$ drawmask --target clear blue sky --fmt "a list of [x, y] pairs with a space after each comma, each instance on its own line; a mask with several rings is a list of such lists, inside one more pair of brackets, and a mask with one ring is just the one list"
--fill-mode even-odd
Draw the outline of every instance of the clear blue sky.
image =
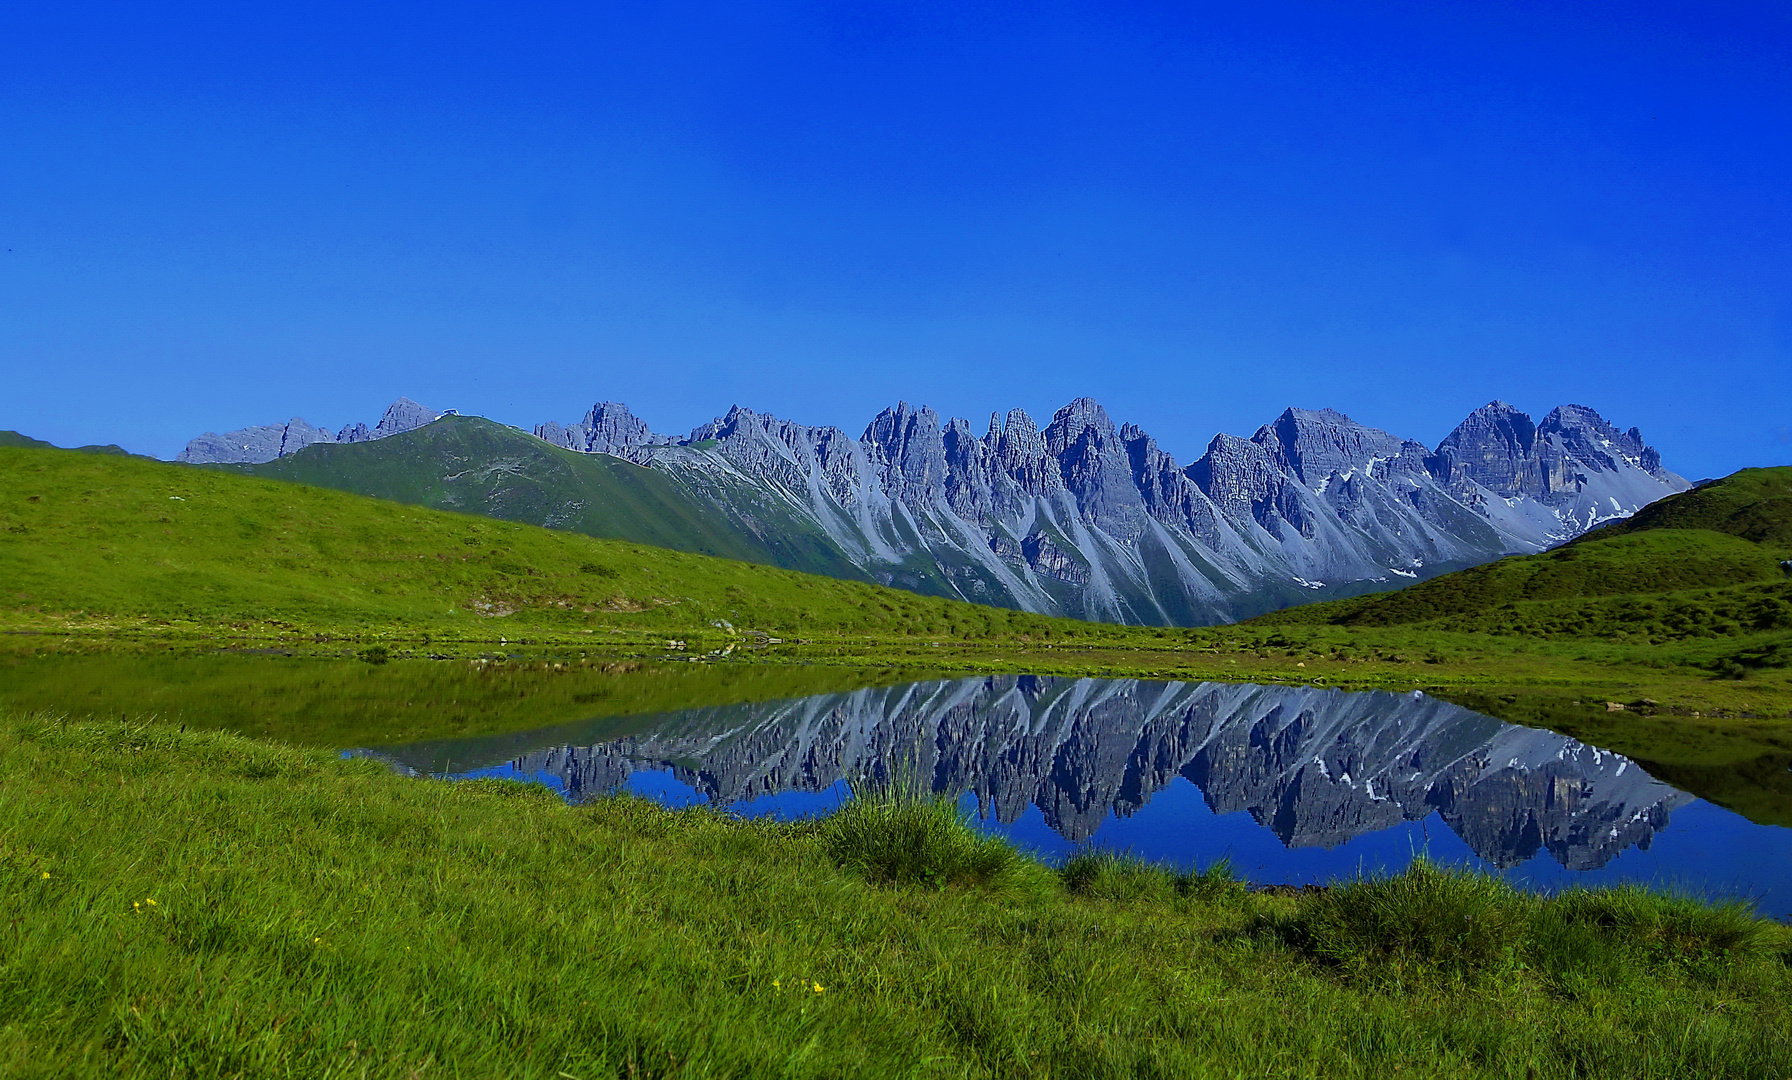
[[1584, 402], [1661, 446], [1668, 465], [1694, 478], [1792, 458], [1792, 14], [1786, 3], [989, 5], [860, 2], [837, 4], [181, 4], [11, 4], [0, 26], [0, 424], [62, 443], [106, 442], [169, 457], [193, 434], [300, 415], [322, 425], [369, 419], [398, 394], [519, 424], [575, 419], [596, 399], [624, 400], [661, 431], [683, 431], [736, 403], [858, 433], [874, 411], [901, 398], [973, 419], [1021, 405], [1041, 419], [1074, 395], [1091, 394], [1188, 462], [1219, 429], [1246, 435], [1288, 404], [1332, 408], [1432, 444], [1471, 409], [1497, 396], [1534, 412]]

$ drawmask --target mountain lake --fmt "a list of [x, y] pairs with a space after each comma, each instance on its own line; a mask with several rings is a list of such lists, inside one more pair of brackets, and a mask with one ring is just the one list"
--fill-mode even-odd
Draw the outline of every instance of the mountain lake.
[[1531, 890], [1631, 882], [1715, 898], [1744, 898], [1770, 918], [1792, 918], [1792, 827], [1792, 807], [1750, 802], [1756, 821], [1659, 780], [1634, 761], [1548, 730], [1509, 724], [1425, 693], [1351, 692], [1317, 687], [1001, 675], [894, 682], [892, 673], [820, 667], [495, 659], [388, 663], [219, 654], [190, 656], [41, 654], [0, 659], [0, 708], [160, 719], [341, 750], [422, 778], [498, 777], [545, 783], [573, 802], [622, 789], [675, 806], [703, 803], [744, 815], [792, 818], [829, 812], [858, 784], [910, 783], [955, 796], [980, 825], [1051, 861], [1092, 845], [1186, 867], [1226, 860], [1253, 885], [1301, 885], [1399, 869], [1416, 856], [1493, 871]]
[[758, 703], [696, 708], [490, 738], [432, 741], [358, 751], [418, 776], [511, 778], [548, 784], [572, 801], [622, 789], [676, 806], [706, 803], [735, 813], [789, 818], [825, 813], [847, 798], [854, 783], [911, 783], [958, 796], [981, 825], [1052, 861], [1090, 845], [1189, 867], [1226, 859], [1252, 883], [1305, 885], [1357, 874], [1397, 871], [1416, 855], [1493, 871], [1531, 890], [1632, 882], [1708, 896], [1746, 898], [1771, 917], [1792, 917], [1792, 829], [1757, 823], [1659, 781], [1629, 759], [1548, 731], [1511, 725], [1431, 696], [1284, 686], [1002, 676], [934, 680]]

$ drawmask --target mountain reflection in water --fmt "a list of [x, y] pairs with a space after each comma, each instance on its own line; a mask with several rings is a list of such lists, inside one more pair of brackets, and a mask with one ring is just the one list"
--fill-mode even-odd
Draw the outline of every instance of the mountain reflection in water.
[[[1005, 676], [924, 682], [766, 703], [686, 710], [652, 718], [646, 730], [594, 744], [504, 753], [511, 772], [555, 779], [572, 799], [623, 787], [637, 771], [666, 771], [716, 804], [725, 806], [793, 792], [823, 792], [858, 777], [925, 779], [935, 790], [972, 793], [984, 814], [1010, 826], [1033, 804], [1053, 831], [1072, 843], [1086, 841], [1109, 816], [1128, 818], [1180, 775], [1195, 784], [1214, 813], [1246, 812], [1288, 847], [1335, 847], [1354, 837], [1438, 815], [1477, 856], [1498, 867], [1516, 866], [1543, 850], [1567, 870], [1595, 870], [1631, 847], [1644, 848], [1689, 796], [1652, 778], [1628, 759], [1544, 730], [1516, 727], [1426, 695], [1229, 684]], [[429, 771], [441, 745], [380, 751], [377, 756], [418, 771]], [[485, 764], [456, 753], [456, 773]]]

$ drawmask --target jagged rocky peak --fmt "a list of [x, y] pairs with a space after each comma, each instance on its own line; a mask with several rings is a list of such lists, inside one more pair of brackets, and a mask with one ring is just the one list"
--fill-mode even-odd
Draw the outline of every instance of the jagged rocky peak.
[[421, 427], [439, 418], [444, 414], [428, 408], [406, 397], [401, 397], [386, 409], [379, 422], [370, 430], [364, 422], [346, 425], [337, 433], [335, 441], [345, 443], [365, 442], [385, 438]]
[[646, 423], [633, 415], [625, 404], [613, 402], [600, 402], [593, 405], [579, 422], [570, 425], [548, 422], [537, 426], [534, 435], [557, 446], [585, 453], [603, 453], [626, 457], [641, 447], [666, 444], [676, 441], [673, 437], [653, 434]]
[[1075, 497], [1082, 519], [1128, 542], [1136, 538], [1146, 527], [1145, 502], [1138, 485], [1129, 448], [1105, 409], [1090, 397], [1077, 398], [1057, 412], [1043, 434], [1046, 450], [1056, 458], [1065, 488]]
[[1444, 483], [1474, 482], [1503, 497], [1510, 498], [1521, 494], [1542, 492], [1540, 473], [1534, 454], [1537, 430], [1529, 416], [1506, 402], [1495, 400], [1473, 412], [1440, 443], [1430, 463], [1433, 473]]
[[869, 424], [860, 440], [882, 479], [885, 492], [897, 501], [926, 504], [945, 494], [946, 483], [946, 452], [943, 431], [937, 414], [925, 405], [917, 409], [906, 402], [899, 402], [895, 407], [883, 409]]
[[1539, 424], [1510, 404], [1496, 400], [1474, 412], [1442, 441], [1428, 464], [1440, 480], [1462, 490], [1476, 484], [1504, 498], [1526, 496], [1550, 502], [1583, 492], [1592, 481], [1589, 474], [1637, 471], [1678, 491], [1686, 482], [1662, 468], [1658, 451], [1644, 443], [1639, 428], [1622, 433], [1591, 408], [1574, 404], [1555, 408]]
[[1046, 447], [1055, 454], [1061, 454], [1077, 441], [1102, 441], [1110, 443], [1118, 440], [1118, 430], [1105, 409], [1092, 398], [1079, 397], [1057, 411], [1044, 433]]
[[388, 407], [376, 426], [370, 430], [364, 423], [346, 425], [334, 435], [297, 417], [282, 425], [262, 425], [243, 428], [223, 434], [207, 432], [192, 440], [175, 459], [180, 462], [251, 464], [268, 462], [294, 453], [312, 444], [362, 442], [383, 438], [423, 426], [446, 414], [429, 409], [408, 398], [401, 397]]
[[431, 409], [405, 397], [401, 397], [388, 407], [373, 432], [373, 438], [378, 439], [416, 429], [441, 418], [444, 413]]
[[1252, 440], [1279, 456], [1304, 485], [1320, 490], [1334, 474], [1347, 479], [1355, 475], [1367, 476], [1384, 463], [1409, 471], [1421, 467], [1428, 451], [1423, 445], [1359, 423], [1333, 409], [1312, 410], [1288, 407], [1274, 423], [1259, 430]]
[[188, 463], [259, 463], [273, 460], [318, 442], [336, 442], [336, 437], [326, 430], [314, 426], [296, 416], [283, 425], [257, 425], [222, 434], [207, 432], [191, 440], [175, 460]]
[[1659, 453], [1644, 444], [1639, 429], [1633, 426], [1628, 432], [1621, 432], [1590, 408], [1578, 405], [1563, 405], [1552, 410], [1538, 427], [1539, 436], [1547, 440], [1557, 440], [1568, 456], [1609, 469], [1617, 468], [1620, 461], [1653, 473], [1660, 469]]
[[1212, 438], [1205, 454], [1189, 466], [1186, 473], [1210, 499], [1231, 517], [1250, 516], [1253, 505], [1280, 486], [1286, 479], [1286, 460], [1280, 451], [1280, 443], [1273, 439], [1246, 439], [1223, 433]]
[[1021, 492], [1036, 497], [1063, 489], [1063, 479], [1057, 463], [1049, 454], [1044, 438], [1028, 413], [1018, 408], [1010, 411], [994, 447], [996, 465], [1011, 478]]

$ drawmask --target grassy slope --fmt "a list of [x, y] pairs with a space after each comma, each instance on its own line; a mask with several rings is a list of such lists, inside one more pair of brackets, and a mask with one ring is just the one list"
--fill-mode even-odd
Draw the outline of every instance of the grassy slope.
[[1623, 629], [1662, 640], [1725, 633], [1792, 629], [1792, 586], [1778, 564], [1792, 554], [1792, 467], [1749, 470], [1649, 506], [1632, 519], [1585, 535], [1572, 543], [1544, 554], [1510, 558], [1419, 583], [1394, 593], [1292, 609], [1257, 621], [1262, 625], [1325, 624], [1347, 626], [1385, 626], [1434, 622], [1440, 629], [1601, 636]]
[[66, 726], [6, 717], [0, 727], [0, 1073], [10, 1076], [698, 1077], [703, 1076], [1577, 1076], [1777, 1076], [1792, 1069], [1792, 939], [1724, 913], [1615, 896], [1544, 905], [1510, 899], [1486, 881], [1396, 883], [1305, 898], [1167, 889], [1165, 879], [1097, 861], [1059, 878], [1023, 868], [994, 888], [876, 885], [841, 863], [836, 829], [749, 823], [615, 799], [574, 808], [525, 785], [404, 781], [370, 764], [223, 736], [104, 724]]
[[680, 550], [763, 563], [853, 580], [868, 580], [826, 537], [792, 519], [755, 531], [686, 496], [667, 476], [608, 455], [583, 454], [555, 447], [515, 429], [478, 417], [453, 416], [385, 440], [355, 444], [316, 444], [288, 457], [260, 465], [223, 467], [259, 476], [298, 482], [439, 509], [452, 510]]
[[1648, 505], [1630, 518], [1613, 523], [1578, 539], [1576, 543], [1592, 542], [1629, 533], [1662, 528], [1712, 530], [1784, 549], [1792, 549], [1792, 467], [1746, 469], [1712, 484]]
[[[0, 430], [0, 448], [55, 449], [54, 444], [33, 438], [12, 430]], [[115, 444], [89, 445], [75, 448], [76, 452], [109, 454], [116, 455], [129, 455], [128, 451]]]
[[919, 596], [893, 589], [409, 506], [293, 484], [133, 459], [35, 449], [0, 449], [0, 581], [0, 625], [118, 628], [160, 623], [304, 633], [348, 630], [488, 638], [532, 631], [620, 635], [621, 640], [697, 634], [726, 638], [712, 623], [727, 622], [780, 634], [841, 638], [1088, 636], [1124, 634], [1122, 630]]

